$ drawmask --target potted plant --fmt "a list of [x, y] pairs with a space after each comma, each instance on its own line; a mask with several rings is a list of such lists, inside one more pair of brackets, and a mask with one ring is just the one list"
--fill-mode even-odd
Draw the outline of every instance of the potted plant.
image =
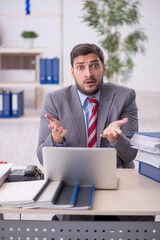
[[144, 42], [148, 39], [142, 28], [141, 30], [138, 26], [140, 22], [140, 15], [138, 9], [140, 4], [138, 0], [84, 0], [84, 4], [83, 9], [85, 12], [83, 16], [83, 20], [98, 33], [101, 39], [100, 43], [106, 52], [106, 59], [107, 57], [106, 66], [106, 76], [109, 81], [116, 83], [120, 81], [123, 82], [129, 80], [131, 76], [134, 67], [133, 56], [140, 52], [141, 53], [145, 53]]
[[29, 49], [33, 48], [33, 42], [34, 38], [37, 38], [38, 36], [38, 34], [36, 32], [32, 31], [24, 31], [21, 33], [21, 37], [24, 38], [24, 48]]

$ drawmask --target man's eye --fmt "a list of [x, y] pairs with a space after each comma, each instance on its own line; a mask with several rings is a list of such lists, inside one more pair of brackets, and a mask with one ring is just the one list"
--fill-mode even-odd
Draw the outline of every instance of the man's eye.
[[99, 65], [97, 64], [92, 64], [92, 68], [99, 68]]
[[77, 69], [79, 70], [83, 70], [84, 68], [84, 66], [78, 66]]

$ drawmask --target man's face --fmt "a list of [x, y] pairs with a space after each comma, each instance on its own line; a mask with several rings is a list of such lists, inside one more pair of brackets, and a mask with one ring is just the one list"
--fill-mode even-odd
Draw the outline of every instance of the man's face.
[[99, 58], [96, 54], [92, 53], [91, 53], [87, 55], [81, 55], [77, 57], [74, 59], [73, 68], [71, 68], [72, 77], [75, 81], [77, 88], [80, 92], [88, 96], [91, 96], [96, 94], [100, 89], [102, 85], [103, 81], [103, 77], [105, 73], [106, 67], [107, 66], [103, 65]]

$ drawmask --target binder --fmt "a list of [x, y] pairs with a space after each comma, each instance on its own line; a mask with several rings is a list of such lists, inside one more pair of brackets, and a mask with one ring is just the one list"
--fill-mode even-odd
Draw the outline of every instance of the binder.
[[40, 84], [45, 84], [46, 82], [46, 59], [40, 58]]
[[78, 189], [78, 184], [72, 185], [64, 184], [66, 183], [62, 182], [62, 186], [59, 193], [58, 194], [52, 202], [53, 202], [53, 206], [56, 208], [66, 208], [73, 207], [75, 203], [77, 195]]
[[53, 181], [47, 180], [48, 182], [47, 186], [38, 198], [32, 203], [26, 205], [25, 208], [36, 208], [63, 209], [71, 207], [71, 208], [74, 206], [76, 199], [78, 188], [78, 184], [72, 185], [65, 184], [63, 181]]
[[0, 189], [0, 205], [6, 207], [24, 207], [35, 202], [37, 198], [37, 197], [42, 191], [46, 185], [47, 180], [39, 180], [37, 181], [29, 181], [15, 182], [7, 183], [9, 182], [3, 183], [3, 184]]
[[154, 167], [154, 166], [143, 162], [139, 162], [139, 173], [160, 183], [160, 168]]
[[160, 132], [135, 132], [132, 138], [131, 139], [131, 148], [132, 148], [136, 149], [141, 150], [152, 153], [160, 153]]
[[23, 115], [24, 113], [24, 91], [19, 91], [21, 92], [13, 92], [12, 91], [11, 96], [12, 109], [11, 112], [12, 112], [11, 114], [13, 118], [17, 118]]
[[3, 91], [3, 118], [10, 118], [11, 114], [11, 95], [10, 91]]
[[0, 118], [3, 118], [3, 91], [4, 90], [0, 89]]
[[49, 84], [53, 84], [52, 68], [52, 59], [45, 59], [46, 74], [46, 83]]
[[136, 157], [136, 160], [142, 162], [147, 163], [154, 166], [158, 168], [160, 168], [160, 154], [156, 153], [152, 153], [140, 150], [139, 150]]
[[52, 74], [53, 84], [59, 84], [59, 59], [57, 58], [53, 58], [52, 61]]
[[92, 186], [79, 186], [78, 192], [76, 200], [74, 207], [74, 209], [81, 209], [86, 210], [91, 208], [93, 197], [94, 189], [94, 185]]

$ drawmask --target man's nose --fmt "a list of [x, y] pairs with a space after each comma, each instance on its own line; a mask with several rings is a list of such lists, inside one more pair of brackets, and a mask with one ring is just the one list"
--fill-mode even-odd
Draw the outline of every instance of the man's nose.
[[85, 72], [85, 77], [87, 77], [88, 79], [88, 77], [92, 76], [92, 72], [90, 68], [88, 67], [86, 67]]

